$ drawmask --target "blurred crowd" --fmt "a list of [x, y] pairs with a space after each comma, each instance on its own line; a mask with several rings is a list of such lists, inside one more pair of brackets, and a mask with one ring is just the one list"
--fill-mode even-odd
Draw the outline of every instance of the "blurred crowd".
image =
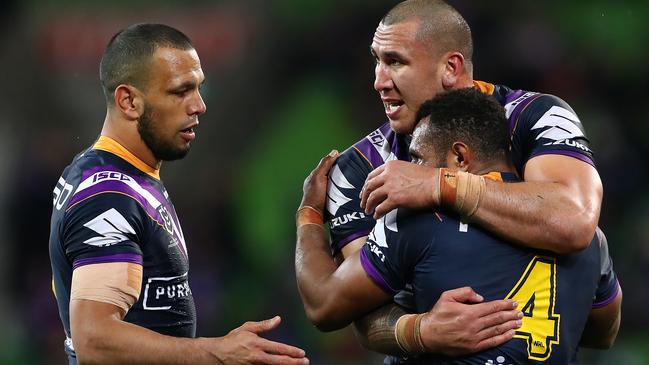
[[[191, 265], [190, 282], [198, 309], [198, 335], [219, 336], [249, 319], [265, 319], [279, 313], [285, 321], [271, 336], [306, 349], [313, 364], [380, 364], [381, 356], [368, 353], [357, 344], [350, 329], [328, 334], [319, 333], [306, 319], [297, 293], [293, 267], [294, 237], [294, 213], [301, 196], [302, 181], [319, 159], [333, 148], [344, 149], [384, 122], [385, 115], [373, 86], [373, 61], [368, 48], [380, 17], [397, 2], [384, 0], [236, 0], [187, 2], [171, 0], [109, 1], [60, 0], [55, 2], [5, 0], [0, 3], [0, 67], [3, 76], [0, 91], [0, 205], [0, 364], [65, 364], [64, 336], [52, 292], [47, 242], [54, 183], [73, 156], [91, 144], [98, 135], [106, 111], [98, 79], [99, 56], [111, 36], [121, 28], [136, 22], [163, 22], [182, 30], [195, 42], [207, 79], [204, 90], [207, 112], [201, 119], [191, 153], [181, 162], [163, 163], [162, 176], [179, 214], [188, 244]], [[621, 330], [616, 344], [610, 351], [583, 351], [579, 358], [587, 364], [649, 364], [649, 313], [644, 306], [649, 300], [646, 281], [649, 276], [649, 177], [648, 68], [649, 3], [643, 1], [537, 2], [479, 2], [449, 1], [463, 14], [474, 31], [474, 78], [513, 87], [556, 94], [571, 104], [585, 126], [604, 185], [604, 197], [600, 225], [605, 230], [624, 293]]]

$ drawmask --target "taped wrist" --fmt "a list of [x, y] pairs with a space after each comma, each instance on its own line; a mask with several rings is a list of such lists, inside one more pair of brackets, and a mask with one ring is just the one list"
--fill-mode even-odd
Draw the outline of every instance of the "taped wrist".
[[321, 226], [325, 223], [321, 212], [314, 208], [310, 206], [305, 206], [298, 209], [296, 213], [296, 227], [299, 228], [305, 225], [312, 224]]
[[474, 215], [478, 209], [486, 187], [485, 177], [460, 171], [451, 171], [446, 168], [441, 168], [439, 175], [439, 202], [442, 207], [453, 210], [459, 214], [463, 219], [467, 219]]
[[409, 314], [399, 317], [395, 326], [395, 336], [397, 344], [404, 353], [409, 354], [421, 354], [426, 352], [426, 349], [421, 338], [420, 324], [424, 314]]

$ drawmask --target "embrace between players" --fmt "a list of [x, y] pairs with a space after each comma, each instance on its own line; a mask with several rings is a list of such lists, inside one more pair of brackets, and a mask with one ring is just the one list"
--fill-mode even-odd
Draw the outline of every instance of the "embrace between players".
[[[472, 80], [472, 37], [467, 23], [456, 10], [441, 1], [413, 1], [399, 3], [380, 21], [370, 49], [376, 60], [374, 86], [382, 99], [389, 121], [339, 155], [335, 150], [324, 158], [304, 183], [304, 194], [297, 216], [296, 272], [299, 289], [308, 318], [322, 330], [335, 330], [353, 322], [359, 338], [367, 348], [388, 354], [385, 364], [446, 364], [529, 363], [568, 364], [575, 360], [578, 346], [610, 348], [619, 329], [621, 293], [603, 233], [596, 227], [601, 203], [602, 187], [582, 125], [573, 110], [558, 97]], [[331, 243], [322, 225], [324, 216], [330, 223]]]
[[[376, 60], [374, 87], [380, 94], [389, 121], [340, 155], [334, 151], [324, 158], [305, 182], [302, 202], [297, 215], [296, 276], [307, 316], [322, 330], [333, 330], [354, 322], [360, 341], [368, 348], [387, 354], [386, 363], [518, 364], [523, 363], [570, 364], [579, 346], [609, 347], [617, 336], [622, 296], [603, 235], [597, 227], [603, 189], [581, 123], [571, 108], [558, 97], [472, 80], [472, 33], [455, 9], [438, 0], [400, 2], [381, 20], [370, 48]], [[221, 338], [196, 338], [196, 314], [188, 277], [188, 252], [180, 222], [159, 174], [161, 162], [184, 158], [194, 138], [199, 116], [207, 110], [199, 90], [204, 78], [198, 56], [188, 37], [175, 29], [161, 24], [137, 24], [114, 35], [101, 58], [100, 75], [108, 109], [100, 137], [91, 147], [77, 155], [55, 185], [49, 247], [55, 293], [66, 337], [64, 346], [70, 363], [241, 364], [308, 364], [303, 350], [258, 336], [279, 326], [280, 318], [246, 323]], [[324, 218], [330, 221], [331, 241], [323, 227]]]

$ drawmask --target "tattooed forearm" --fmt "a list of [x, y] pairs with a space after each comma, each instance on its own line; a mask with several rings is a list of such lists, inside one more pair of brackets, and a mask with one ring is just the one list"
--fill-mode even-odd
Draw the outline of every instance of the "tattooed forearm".
[[371, 312], [354, 322], [355, 332], [359, 340], [366, 349], [390, 355], [403, 355], [403, 351], [398, 346], [395, 336], [395, 326], [398, 319], [403, 315], [408, 313], [404, 309], [393, 303], [390, 303]]

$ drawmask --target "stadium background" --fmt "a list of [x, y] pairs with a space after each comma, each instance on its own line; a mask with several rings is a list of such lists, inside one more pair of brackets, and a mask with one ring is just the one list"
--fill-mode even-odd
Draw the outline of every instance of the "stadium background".
[[[0, 68], [3, 72], [0, 93], [0, 290], [0, 364], [64, 364], [63, 336], [50, 286], [50, 270], [47, 247], [52, 188], [64, 166], [98, 135], [105, 111], [97, 74], [100, 52], [114, 32], [134, 22], [163, 22], [180, 28], [195, 41], [208, 81], [203, 92], [209, 110], [202, 118], [191, 154], [182, 162], [165, 163], [161, 172], [179, 213], [189, 245], [192, 268], [190, 278], [198, 307], [199, 336], [220, 336], [246, 320], [282, 315], [285, 323], [271, 337], [304, 347], [314, 364], [379, 364], [380, 356], [370, 355], [357, 345], [349, 329], [328, 335], [319, 333], [306, 320], [297, 294], [293, 270], [294, 225], [292, 216], [300, 198], [302, 181], [318, 159], [332, 148], [343, 149], [385, 121], [383, 111], [372, 85], [373, 65], [368, 49], [376, 24], [394, 1], [266, 0], [184, 2], [180, 1], [68, 1], [4, 0], [0, 3]], [[555, 93], [571, 103], [588, 130], [605, 188], [601, 225], [607, 233], [625, 293], [622, 328], [616, 344], [611, 351], [583, 351], [580, 358], [590, 364], [649, 364], [648, 300], [649, 248], [648, 136], [647, 45], [649, 30], [649, 3], [641, 1], [511, 2], [474, 2], [452, 1], [465, 16], [475, 32], [475, 78], [531, 90]]]

